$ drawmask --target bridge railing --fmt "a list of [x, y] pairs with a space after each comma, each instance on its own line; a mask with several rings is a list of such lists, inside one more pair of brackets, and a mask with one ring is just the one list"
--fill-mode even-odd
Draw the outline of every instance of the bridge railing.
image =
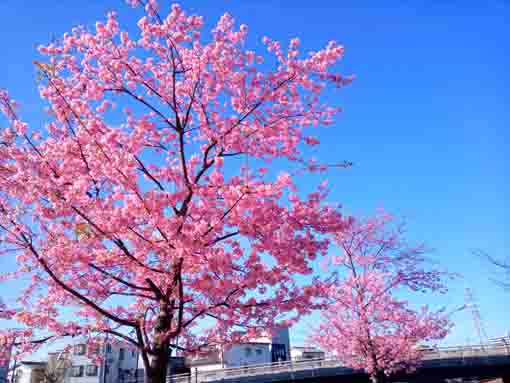
[[501, 345], [490, 345], [486, 346], [480, 345], [457, 347], [444, 347], [428, 350], [424, 353], [423, 360], [438, 359], [464, 358], [483, 357], [487, 356], [510, 355], [510, 347], [506, 345]]
[[[327, 368], [345, 368], [345, 374], [354, 371], [344, 366], [341, 361], [334, 359], [313, 359], [302, 361], [289, 361], [255, 365], [206, 371], [193, 372], [190, 374], [183, 374], [168, 376], [167, 383], [196, 383], [212, 381], [219, 381], [227, 379], [261, 375], [298, 372], [298, 371], [315, 370]], [[510, 355], [510, 349], [509, 345], [501, 344], [482, 345], [455, 347], [444, 347], [425, 350], [423, 361], [430, 365], [443, 365], [458, 364], [459, 360], [463, 363], [476, 358], [479, 360], [485, 358], [489, 359], [495, 357], [506, 355]], [[125, 381], [125, 383], [135, 383], [135, 379], [131, 382]]]
[[268, 374], [288, 373], [298, 371], [312, 370], [324, 368], [338, 367], [342, 367], [341, 362], [335, 359], [314, 359], [303, 361], [289, 361], [266, 364], [254, 365], [216, 370], [206, 371], [200, 371], [197, 373], [176, 375], [169, 377], [168, 382], [177, 383], [215, 381], [225, 379]]
[[506, 345], [498, 345], [482, 346], [479, 345], [475, 346], [453, 347], [445, 347], [434, 350], [430, 350], [424, 354], [423, 360], [425, 367], [442, 367], [477, 364], [501, 363], [504, 361], [499, 357], [510, 355], [510, 348]]

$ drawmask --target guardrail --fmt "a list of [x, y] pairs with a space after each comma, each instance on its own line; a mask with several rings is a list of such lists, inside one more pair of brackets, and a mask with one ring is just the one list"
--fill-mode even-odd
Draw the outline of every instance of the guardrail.
[[[208, 371], [200, 371], [196, 373], [175, 375], [167, 377], [167, 383], [197, 383], [218, 381], [235, 378], [239, 378], [252, 376], [285, 373], [304, 372], [307, 370], [316, 370], [326, 368], [337, 368], [336, 374], [349, 374], [356, 371], [344, 366], [342, 362], [336, 359], [312, 359], [314, 360], [294, 361], [289, 361], [266, 364], [250, 365], [241, 367], [221, 369]], [[490, 361], [491, 357], [510, 356], [510, 345], [506, 344], [489, 345], [482, 345], [455, 347], [444, 347], [425, 350], [423, 360], [426, 365], [436, 366], [465, 364], [476, 359]], [[125, 383], [140, 383], [134, 380], [126, 380]]]

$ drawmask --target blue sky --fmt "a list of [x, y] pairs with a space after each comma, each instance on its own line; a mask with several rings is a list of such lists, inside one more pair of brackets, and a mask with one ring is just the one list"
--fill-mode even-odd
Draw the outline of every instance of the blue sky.
[[[369, 214], [379, 207], [408, 218], [410, 238], [424, 241], [435, 250], [432, 257], [444, 266], [465, 276], [451, 285], [450, 293], [440, 299], [425, 297], [419, 299], [432, 305], [446, 304], [453, 309], [463, 303], [465, 287], [471, 287], [478, 302], [488, 336], [498, 336], [510, 330], [508, 315], [510, 309], [509, 296], [489, 281], [494, 271], [487, 262], [471, 255], [470, 249], [481, 248], [495, 256], [506, 256], [509, 246], [509, 135], [507, 127], [510, 113], [504, 104], [509, 101], [508, 46], [510, 3], [505, 0], [469, 1], [438, 0], [406, 1], [360, 1], [242, 0], [221, 1], [190, 0], [180, 4], [186, 9], [204, 15], [209, 26], [225, 11], [232, 13], [238, 22], [247, 24], [250, 29], [249, 43], [260, 47], [260, 39], [265, 35], [284, 41], [296, 36], [301, 38], [303, 49], [318, 49], [334, 38], [346, 47], [346, 55], [341, 66], [343, 73], [357, 76], [354, 83], [329, 99], [345, 108], [336, 124], [320, 133], [323, 143], [315, 154], [325, 162], [352, 161], [355, 165], [352, 169], [330, 172], [327, 177], [332, 188], [330, 200], [341, 202], [348, 213]], [[34, 126], [41, 126], [43, 104], [38, 96], [32, 61], [37, 58], [36, 46], [62, 34], [78, 24], [92, 25], [112, 8], [120, 11], [123, 26], [136, 20], [140, 13], [125, 6], [121, 0], [60, 1], [4, 0], [0, 3], [0, 44], [3, 58], [0, 62], [0, 87], [6, 87], [21, 104], [24, 117]], [[478, 340], [469, 314], [461, 312], [453, 316], [458, 325], [445, 342], [451, 344]], [[305, 322], [293, 331], [292, 341], [302, 344], [306, 326]], [[301, 180], [304, 189], [321, 179], [308, 177]], [[0, 295], [12, 299], [12, 294], [0, 285]], [[0, 259], [0, 267], [9, 267], [7, 259]]]

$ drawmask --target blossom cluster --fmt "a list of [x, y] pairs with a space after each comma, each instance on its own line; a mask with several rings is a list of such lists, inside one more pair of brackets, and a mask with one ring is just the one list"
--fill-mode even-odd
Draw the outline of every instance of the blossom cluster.
[[[2, 278], [29, 278], [12, 318], [34, 332], [17, 338], [25, 350], [38, 347], [37, 334], [50, 334], [48, 339], [81, 335], [94, 342], [107, 333], [127, 340], [153, 356], [166, 347], [197, 349], [200, 345], [227, 342], [237, 336], [233, 329], [245, 328], [246, 337], [283, 323], [289, 325], [318, 306], [324, 294], [324, 280], [310, 278], [316, 258], [326, 254], [334, 233], [341, 233], [348, 223], [339, 211], [325, 203], [326, 194], [323, 187], [308, 195], [299, 194], [292, 175], [284, 171], [276, 175], [277, 168], [239, 166], [240, 161], [262, 164], [285, 160], [294, 167], [322, 171], [325, 166], [308, 160], [302, 149], [319, 141], [305, 131], [317, 126], [330, 125], [340, 109], [324, 103], [322, 95], [328, 86], [342, 87], [351, 81], [333, 70], [345, 50], [333, 41], [324, 48], [306, 55], [301, 52], [299, 39], [292, 39], [286, 50], [279, 42], [264, 37], [265, 53], [246, 49], [247, 25], [237, 26], [231, 14], [223, 14], [208, 38], [202, 32], [204, 20], [174, 4], [165, 17], [155, 1], [130, 1], [132, 6], [144, 5], [145, 13], [138, 22], [137, 34], [123, 29], [114, 11], [91, 30], [78, 26], [50, 44], [38, 47], [43, 59], [36, 62], [40, 80], [39, 94], [48, 106], [48, 123], [42, 128], [27, 125], [6, 90], [0, 93], [0, 107], [8, 123], [0, 132], [0, 230], [1, 256], [16, 257], [17, 271]], [[73, 317], [63, 315], [63, 307], [72, 308]]]
[[405, 227], [389, 214], [381, 212], [369, 219], [352, 219], [348, 228], [336, 236], [338, 255], [332, 256], [326, 266], [338, 272], [341, 276], [335, 285], [329, 287], [330, 306], [322, 312], [322, 322], [314, 328], [310, 341], [332, 352], [347, 365], [359, 369], [363, 369], [372, 376], [387, 375], [403, 370], [411, 371], [420, 363], [425, 345], [431, 347], [446, 336], [451, 327], [451, 323], [445, 310], [432, 311], [426, 306], [416, 309], [406, 297], [412, 292], [433, 293], [446, 293], [446, 280], [454, 276], [444, 271], [426, 267], [425, 253], [427, 249], [423, 244], [411, 245], [404, 240]]

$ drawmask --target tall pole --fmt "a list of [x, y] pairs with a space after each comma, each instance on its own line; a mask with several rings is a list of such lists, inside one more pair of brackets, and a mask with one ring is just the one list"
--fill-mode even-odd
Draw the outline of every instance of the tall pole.
[[11, 375], [11, 383], [15, 383], [15, 378], [16, 368], [17, 360], [15, 357], [14, 362]]
[[[15, 376], [17, 364], [17, 359], [15, 356], [11, 375], [11, 383], [15, 383]], [[14, 337], [10, 346], [9, 351], [9, 360], [11, 356], [12, 355], [16, 337]], [[9, 363], [8, 361], [7, 368], [7, 372], [8, 374], [9, 368]], [[7, 374], [5, 381], [7, 382]]]
[[101, 383], [106, 383], [106, 376], [108, 365], [107, 355], [108, 341], [108, 333], [106, 336], [106, 341], [103, 350], [104, 362], [103, 374], [102, 380], [104, 381]]
[[138, 383], [138, 366], [140, 355], [138, 348], [136, 352], [136, 357], [135, 372], [134, 377], [135, 375], [135, 383]]

